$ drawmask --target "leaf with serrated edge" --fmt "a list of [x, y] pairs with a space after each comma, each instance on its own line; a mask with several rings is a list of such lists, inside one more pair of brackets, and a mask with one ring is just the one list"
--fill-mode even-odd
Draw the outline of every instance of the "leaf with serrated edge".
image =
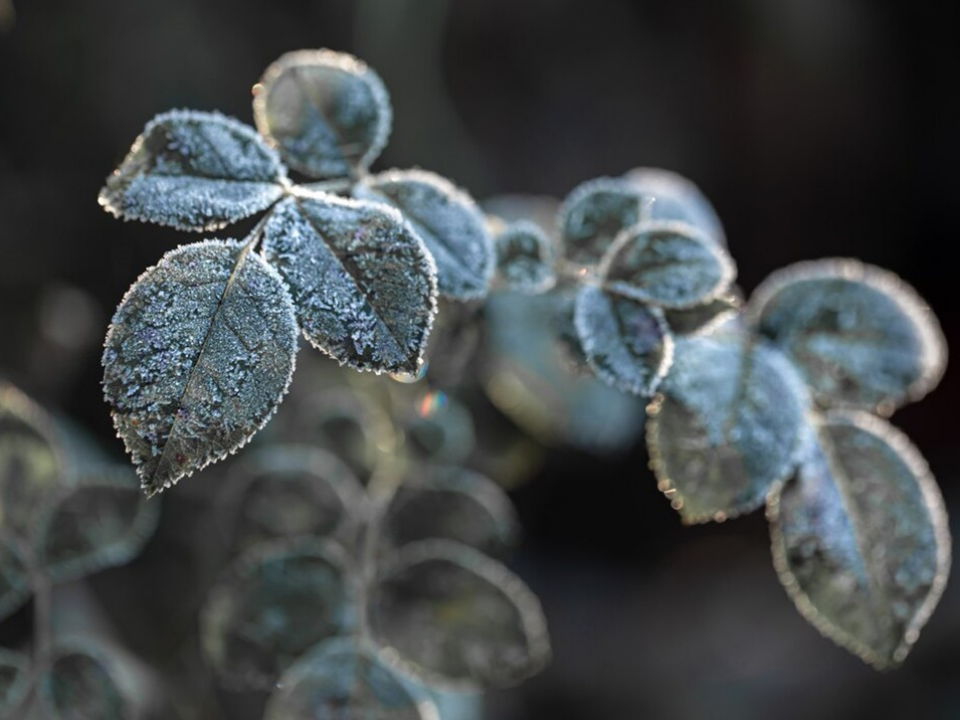
[[553, 247], [550, 239], [542, 229], [533, 222], [521, 220], [510, 224], [495, 236], [495, 242], [497, 257], [497, 274], [501, 283], [512, 290], [529, 294], [537, 294], [545, 292], [556, 284], [557, 278], [553, 268]]
[[263, 210], [280, 198], [287, 183], [286, 172], [277, 155], [252, 128], [218, 113], [178, 110], [159, 115], [147, 125], [120, 166], [108, 179], [99, 196], [100, 205], [117, 217], [163, 224], [184, 230], [201, 231], [219, 229]]
[[660, 389], [661, 396], [650, 407], [646, 441], [659, 486], [686, 523], [721, 520], [759, 508], [774, 485], [786, 479], [795, 467], [809, 402], [805, 387], [790, 363], [774, 348], [741, 336], [728, 334], [677, 339], [673, 366]]
[[96, 718], [100, 720], [132, 720], [131, 704], [117, 683], [115, 662], [103, 648], [85, 643], [75, 642], [55, 649], [52, 663], [39, 682], [39, 695], [48, 716], [53, 720], [73, 720], [77, 718]]
[[383, 663], [370, 648], [348, 637], [326, 640], [302, 657], [283, 674], [268, 702], [264, 716], [265, 720], [340, 720], [347, 717], [359, 720], [440, 720], [437, 710], [427, 693]]
[[338, 545], [312, 537], [263, 543], [248, 550], [226, 569], [209, 593], [200, 618], [201, 644], [205, 655], [226, 687], [271, 689], [280, 675], [293, 661], [316, 643], [351, 631], [357, 622], [353, 587], [346, 571], [350, 561]]
[[13, 717], [12, 712], [20, 707], [31, 687], [30, 658], [25, 654], [0, 647], [0, 717]]
[[500, 563], [467, 546], [447, 540], [427, 540], [406, 545], [382, 566], [370, 602], [369, 613], [372, 635], [385, 649], [381, 657], [412, 675], [433, 685], [466, 688], [514, 685], [539, 672], [550, 661], [551, 651], [545, 621], [539, 601], [521, 580]]
[[881, 670], [902, 663], [942, 594], [950, 567], [950, 538], [943, 500], [923, 457], [904, 435], [886, 422], [870, 415], [833, 413], [811, 427], [811, 442], [794, 478], [769, 500], [774, 563], [782, 582], [802, 614], [825, 635]]
[[850, 259], [826, 259], [795, 264], [772, 274], [752, 295], [747, 307], [748, 319], [758, 332], [778, 346], [794, 361], [811, 387], [818, 402], [829, 407], [851, 407], [888, 414], [901, 404], [919, 399], [938, 384], [946, 365], [946, 343], [936, 316], [912, 288], [890, 272]]
[[595, 265], [599, 263], [616, 237], [621, 231], [638, 223], [642, 218], [643, 206], [642, 197], [628, 184], [621, 180], [612, 178], [597, 178], [583, 183], [570, 192], [558, 211], [557, 222], [564, 255], [571, 262], [582, 265]]
[[735, 277], [736, 269], [732, 260], [720, 246], [690, 225], [673, 221], [650, 221], [626, 229], [619, 234], [603, 258], [599, 270], [602, 283], [606, 290], [637, 300], [670, 309], [684, 309], [707, 303], [727, 289]]
[[324, 49], [289, 52], [268, 67], [260, 81], [254, 88], [254, 118], [259, 131], [275, 144], [286, 162], [293, 168], [311, 177], [330, 178], [354, 176], [365, 170], [380, 153], [386, 144], [391, 129], [392, 115], [388, 94], [379, 76], [364, 63], [349, 54]]
[[595, 287], [583, 287], [577, 297], [574, 319], [581, 346], [591, 367], [601, 380], [626, 392], [643, 397], [651, 397], [672, 363], [673, 342], [660, 311], [628, 298], [615, 296]]
[[478, 299], [485, 296], [495, 269], [496, 253], [483, 215], [471, 197], [442, 176], [422, 170], [398, 170], [394, 169], [366, 178], [354, 188], [354, 196], [397, 207], [424, 243], [436, 262], [439, 292], [447, 297], [460, 300]]
[[151, 495], [239, 449], [268, 421], [288, 387], [294, 366], [298, 331], [292, 301], [278, 273], [246, 245], [235, 241], [206, 241], [172, 250], [138, 279], [121, 302], [107, 335], [103, 357], [105, 398], [111, 407], [114, 423], [135, 463], [144, 490]]
[[321, 194], [311, 198], [288, 198], [277, 207], [265, 225], [263, 255], [289, 283], [305, 338], [338, 361], [356, 369], [378, 372], [417, 372], [436, 311], [436, 273], [428, 251], [395, 209], [376, 204]]

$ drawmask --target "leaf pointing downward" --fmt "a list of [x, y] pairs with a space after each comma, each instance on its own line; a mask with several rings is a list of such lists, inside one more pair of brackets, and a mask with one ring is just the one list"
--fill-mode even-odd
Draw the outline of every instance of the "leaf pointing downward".
[[151, 495], [242, 447], [270, 416], [289, 385], [297, 346], [297, 329], [291, 297], [276, 272], [238, 241], [207, 241], [175, 249], [142, 275], [126, 295], [116, 313], [106, 339], [104, 389], [119, 434], [134, 459], [144, 489]]

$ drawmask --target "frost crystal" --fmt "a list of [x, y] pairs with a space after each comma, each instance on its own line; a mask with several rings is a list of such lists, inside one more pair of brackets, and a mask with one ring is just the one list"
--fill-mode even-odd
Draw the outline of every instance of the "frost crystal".
[[556, 275], [553, 269], [553, 250], [550, 238], [535, 223], [528, 221], [518, 221], [510, 225], [496, 236], [495, 242], [497, 255], [497, 273], [504, 284], [510, 289], [529, 294], [537, 294], [545, 292], [556, 284]]
[[105, 398], [111, 407], [114, 423], [133, 458], [144, 489], [151, 495], [241, 447], [270, 417], [289, 385], [297, 346], [297, 327], [291, 298], [277, 272], [237, 241], [208, 241], [176, 248], [143, 274], [125, 296], [114, 317], [106, 339], [103, 358]]
[[445, 296], [460, 300], [477, 299], [485, 296], [495, 268], [496, 257], [492, 239], [489, 235], [484, 217], [475, 203], [467, 194], [457, 189], [447, 180], [436, 174], [418, 170], [391, 170], [369, 178], [355, 187], [355, 194], [361, 198], [391, 205], [400, 210], [415, 232], [424, 242], [436, 262], [439, 290]]
[[218, 229], [263, 210], [280, 197], [286, 173], [277, 155], [252, 128], [220, 114], [191, 111], [173, 111], [158, 116], [148, 124], [119, 168], [108, 179], [99, 196], [100, 205], [118, 217], [158, 223], [186, 230], [200, 231]]
[[264, 254], [290, 284], [305, 337], [313, 344], [343, 363], [362, 370], [416, 373], [436, 310], [436, 271], [422, 243], [396, 211], [382, 205], [343, 199], [330, 195], [311, 199], [290, 197], [277, 207], [265, 227]]

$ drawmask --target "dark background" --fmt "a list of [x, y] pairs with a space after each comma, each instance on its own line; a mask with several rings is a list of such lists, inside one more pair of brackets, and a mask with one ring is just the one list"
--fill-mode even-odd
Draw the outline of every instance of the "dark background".
[[[162, 0], [12, 0], [0, 0], [0, 302], [0, 372], [47, 405], [76, 418], [120, 456], [100, 393], [100, 341], [113, 308], [139, 273], [175, 244], [193, 239], [170, 230], [116, 221], [97, 207], [97, 191], [149, 118], [171, 107], [215, 109], [251, 122], [249, 88], [269, 63], [287, 50], [325, 46], [358, 54], [382, 74], [396, 112], [392, 139], [377, 168], [419, 165], [449, 176], [479, 198], [509, 191], [563, 196], [581, 180], [645, 165], [674, 169], [699, 183], [722, 217], [743, 287], [749, 291], [771, 270], [800, 259], [851, 255], [894, 270], [917, 288], [938, 314], [951, 344], [960, 336], [955, 222], [958, 215], [956, 169], [960, 160], [959, 42], [949, 3], [818, 0], [738, 0], [724, 3], [543, 0]], [[656, 489], [641, 446], [615, 460], [599, 461], [571, 451], [557, 451], [534, 481], [514, 493], [528, 537], [514, 565], [543, 600], [554, 638], [555, 662], [540, 678], [491, 698], [488, 716], [505, 719], [960, 717], [960, 592], [953, 581], [904, 669], [878, 675], [807, 626], [784, 595], [771, 566], [763, 513], [720, 525], [684, 529]], [[191, 577], [177, 572], [176, 537], [198, 519], [173, 501], [140, 569], [112, 571], [93, 584], [135, 650], [152, 662], [150, 642], [137, 640], [137, 623], [164, 624], [162, 604], [130, 609], [145, 593], [176, 596]], [[936, 393], [894, 417], [927, 457], [955, 516], [960, 517], [956, 410], [960, 394], [960, 375], [953, 365]], [[149, 588], [123, 599], [124, 571]], [[22, 612], [0, 628], [0, 636], [16, 637]]]

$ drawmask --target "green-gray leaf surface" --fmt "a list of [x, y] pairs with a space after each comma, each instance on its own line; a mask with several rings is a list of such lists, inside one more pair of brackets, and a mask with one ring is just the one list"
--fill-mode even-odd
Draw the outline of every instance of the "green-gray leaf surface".
[[0, 536], [0, 621], [15, 611], [30, 597], [32, 591], [26, 561], [22, 556], [17, 545]]
[[384, 655], [401, 666], [407, 672], [432, 684], [464, 687], [513, 685], [539, 672], [550, 659], [551, 649], [540, 603], [523, 582], [501, 564], [466, 546], [448, 540], [428, 540], [406, 545], [381, 570], [369, 607], [372, 634], [382, 645], [395, 651]]
[[291, 198], [278, 205], [265, 227], [264, 255], [289, 283], [305, 335], [310, 342], [342, 363], [364, 371], [417, 372], [436, 310], [436, 270], [424, 246], [396, 210], [382, 205], [322, 195], [312, 198]]
[[264, 135], [275, 143], [280, 153], [289, 166], [311, 177], [330, 178], [354, 176], [368, 167], [385, 146], [390, 132], [392, 117], [388, 94], [377, 74], [361, 61], [348, 54], [323, 49], [297, 51], [286, 54], [270, 65], [255, 88], [254, 113], [257, 126]]
[[359, 647], [350, 638], [338, 638], [324, 642], [300, 659], [283, 674], [267, 705], [264, 720], [441, 720], [434, 706], [424, 692], [416, 692], [409, 681], [381, 662], [370, 650]]
[[252, 128], [218, 113], [190, 111], [172, 111], [153, 118], [136, 140], [122, 164], [108, 179], [99, 196], [100, 205], [117, 217], [158, 223], [186, 230], [204, 231], [218, 229], [263, 210], [282, 196], [286, 173], [277, 155]]
[[521, 220], [510, 224], [496, 236], [495, 242], [497, 257], [497, 273], [501, 282], [510, 289], [529, 294], [538, 294], [546, 291], [555, 285], [557, 278], [553, 268], [554, 252], [551, 240], [539, 226], [529, 220]]
[[626, 392], [643, 397], [652, 396], [668, 369], [672, 360], [673, 342], [660, 311], [629, 298], [617, 296], [595, 287], [583, 287], [577, 296], [574, 320], [580, 343], [589, 364], [600, 379]]
[[356, 621], [356, 611], [350, 580], [346, 574], [346, 559], [336, 545], [316, 539], [303, 538], [264, 543], [248, 550], [228, 568], [210, 591], [200, 619], [203, 652], [224, 684], [230, 687], [269, 689], [293, 661], [318, 642], [351, 631]]
[[851, 407], [888, 413], [905, 402], [919, 399], [939, 382], [946, 363], [946, 344], [936, 317], [915, 291], [892, 273], [852, 260], [829, 259], [795, 264], [772, 274], [754, 293], [748, 305], [749, 317], [759, 333], [780, 347], [798, 366], [820, 404], [830, 407]]
[[685, 522], [692, 523], [735, 516], [759, 507], [774, 484], [787, 478], [795, 466], [809, 401], [803, 383], [789, 362], [774, 348], [734, 334], [677, 339], [672, 370], [661, 386], [662, 400], [653, 406], [647, 428], [648, 449], [661, 491], [669, 497]]
[[637, 300], [666, 308], [683, 309], [706, 303], [725, 290], [735, 277], [736, 270], [732, 260], [718, 244], [688, 224], [674, 221], [649, 221], [627, 229], [620, 233], [605, 255], [599, 270], [604, 287], [610, 291]]
[[471, 197], [437, 174], [420, 170], [392, 170], [367, 178], [355, 187], [357, 197], [391, 205], [400, 210], [418, 236], [423, 240], [436, 263], [439, 289], [444, 296], [460, 300], [478, 299], [486, 295], [496, 265], [496, 253], [484, 217]]
[[78, 645], [58, 649], [51, 666], [41, 679], [39, 693], [51, 720], [131, 720], [131, 705], [118, 686], [111, 671], [111, 662], [101, 650]]
[[774, 560], [781, 580], [803, 615], [826, 635], [879, 669], [901, 664], [936, 605], [945, 586], [950, 562], [950, 539], [943, 500], [924, 459], [904, 435], [883, 420], [864, 414], [836, 414], [831, 414], [811, 428], [811, 442], [794, 478], [769, 500]]
[[22, 653], [0, 647], [0, 717], [13, 718], [12, 712], [20, 707], [31, 687], [30, 666], [30, 660], [28, 656]]
[[616, 237], [621, 231], [638, 223], [641, 219], [643, 207], [642, 197], [624, 181], [612, 178], [599, 178], [582, 183], [567, 196], [558, 212], [558, 227], [565, 257], [574, 263], [582, 265], [597, 265]]
[[277, 272], [244, 245], [235, 241], [206, 241], [172, 250], [137, 280], [120, 304], [106, 338], [104, 356], [104, 392], [119, 434], [131, 454], [146, 493], [152, 494], [239, 449], [268, 420], [288, 387], [295, 360], [298, 332], [292, 300]]

